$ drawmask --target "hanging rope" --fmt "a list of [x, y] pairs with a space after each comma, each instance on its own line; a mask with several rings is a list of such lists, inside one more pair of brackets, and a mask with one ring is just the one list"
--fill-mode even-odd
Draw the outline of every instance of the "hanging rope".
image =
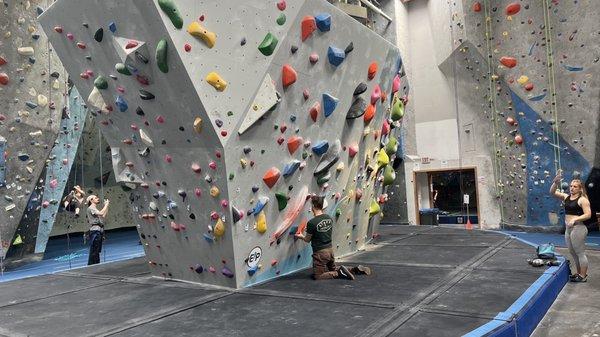
[[[70, 150], [69, 135], [73, 136], [72, 135], [74, 130], [74, 125], [71, 119], [69, 114], [70, 108], [68, 97], [68, 81], [65, 81], [65, 89], [63, 95], [63, 107], [67, 116], [67, 128], [66, 133], [64, 133], [65, 142], [67, 155], [67, 160], [71, 160], [70, 157]], [[70, 236], [70, 223], [67, 226], [67, 238], [69, 269], [73, 268], [72, 267], [72, 260], [71, 262], [72, 257], [71, 253]], [[74, 187], [76, 183], [74, 180]], [[75, 198], [75, 195], [72, 196]], [[75, 178], [76, 180], [76, 173]], [[68, 175], [67, 180], [68, 182]]]
[[[102, 166], [103, 157], [102, 136], [100, 130], [100, 126], [98, 122], [97, 125], [98, 132], [99, 150], [99, 158], [100, 164], [99, 162], [100, 172], [100, 177], [101, 195], [101, 199], [104, 205], [104, 190], [103, 183], [104, 185], [103, 179], [104, 181], [103, 164]], [[103, 252], [104, 262], [106, 262], [106, 247], [104, 247]]]
[[503, 205], [504, 187], [502, 180], [503, 175], [502, 170], [502, 166], [500, 161], [501, 153], [501, 149], [498, 148], [497, 139], [500, 137], [497, 113], [496, 109], [495, 90], [493, 75], [493, 48], [491, 42], [492, 32], [491, 8], [488, 0], [484, 0], [485, 26], [486, 44], [488, 72], [488, 105], [491, 110], [490, 113], [493, 129], [494, 165], [494, 174], [495, 186], [500, 204], [501, 225], [504, 221], [504, 209]]

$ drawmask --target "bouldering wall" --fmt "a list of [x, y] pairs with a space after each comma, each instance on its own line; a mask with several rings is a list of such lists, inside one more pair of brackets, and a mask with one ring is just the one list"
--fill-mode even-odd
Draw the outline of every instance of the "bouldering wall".
[[292, 236], [310, 218], [308, 196], [314, 194], [325, 195], [329, 204], [327, 211], [335, 217], [334, 250], [338, 256], [354, 252], [367, 242], [379, 220], [381, 205], [387, 200], [382, 188], [395, 180], [391, 164], [399, 145], [389, 133], [400, 124], [409, 89], [398, 48], [323, 0], [266, 2], [137, 0], [131, 1], [57, 1], [40, 19], [61, 59], [72, 74], [81, 74], [73, 80], [100, 124], [101, 130], [111, 148], [113, 167], [117, 180], [140, 186], [132, 193], [133, 209], [138, 218], [138, 230], [154, 276], [233, 287], [248, 286], [310, 265], [310, 246]]
[[4, 145], [0, 145], [2, 158], [0, 162], [0, 193], [0, 237], [2, 241], [0, 247], [0, 257], [5, 255], [24, 212], [44, 167], [47, 158], [59, 131], [60, 114], [64, 103], [65, 83], [66, 74], [59, 61], [49, 45], [45, 34], [38, 28], [37, 17], [49, 1], [36, 2], [26, 1], [0, 1], [0, 138], [5, 139]]
[[[600, 86], [597, 77], [600, 46], [597, 42], [599, 31], [596, 21], [600, 14], [600, 7], [593, 1], [464, 1], [459, 15], [453, 16], [455, 30], [464, 30], [464, 36], [471, 45], [460, 45], [456, 52], [461, 76], [472, 76], [471, 82], [465, 81], [458, 87], [465, 105], [480, 105], [481, 109], [466, 109], [464, 118], [481, 121], [480, 128], [474, 128], [476, 144], [487, 143], [490, 156], [494, 163], [495, 187], [504, 225], [547, 226], [562, 224], [560, 203], [549, 196], [548, 190], [557, 169], [562, 168], [565, 173], [565, 183], [578, 174], [585, 182], [599, 153], [596, 148], [597, 140]], [[464, 127], [459, 134], [465, 137]]]

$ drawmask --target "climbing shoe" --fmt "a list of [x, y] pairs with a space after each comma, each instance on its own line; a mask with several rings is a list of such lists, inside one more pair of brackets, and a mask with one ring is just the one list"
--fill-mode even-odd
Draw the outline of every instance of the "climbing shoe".
[[341, 266], [338, 271], [338, 272], [342, 279], [343, 278], [350, 280], [355, 280], [355, 276], [349, 271], [347, 267], [343, 266]]
[[365, 275], [370, 276], [371, 274], [371, 269], [368, 267], [360, 265], [353, 267], [351, 270], [352, 273], [360, 275]]
[[580, 276], [582, 275], [577, 274], [574, 278], [569, 281], [577, 283], [582, 282], [587, 282], [587, 276], [585, 277]]

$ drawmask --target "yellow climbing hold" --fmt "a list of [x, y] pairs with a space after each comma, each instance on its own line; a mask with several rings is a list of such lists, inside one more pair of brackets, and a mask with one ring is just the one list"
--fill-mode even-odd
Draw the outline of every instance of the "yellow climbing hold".
[[197, 22], [195, 21], [188, 26], [187, 31], [190, 34], [203, 40], [206, 45], [211, 48], [215, 45], [216, 39], [216, 34], [209, 31]]
[[255, 226], [257, 231], [262, 234], [266, 232], [267, 231], [266, 216], [263, 210], [256, 216], [256, 221]]
[[248, 164], [248, 162], [245, 158], [241, 158], [240, 160], [240, 164], [242, 168], [246, 168]]
[[369, 209], [369, 215], [372, 216], [376, 215], [376, 214], [380, 213], [381, 210], [380, 209], [379, 203], [375, 200], [372, 200]]
[[220, 91], [224, 91], [227, 86], [227, 82], [222, 78], [215, 72], [211, 72], [207, 75], [205, 80], [217, 90]]
[[377, 157], [377, 163], [379, 167], [386, 165], [390, 162], [390, 161], [389, 157], [385, 151], [380, 150]]
[[193, 124], [193, 127], [196, 133], [200, 133], [201, 131], [202, 123], [202, 119], [200, 117], [196, 117]]
[[529, 80], [528, 76], [524, 75], [521, 75], [517, 80], [517, 82], [521, 85], [522, 85], [526, 84]]
[[220, 193], [219, 189], [217, 188], [219, 187], [213, 186], [210, 189], [210, 195], [213, 197], [218, 197]]
[[217, 222], [214, 227], [214, 235], [219, 238], [223, 236], [225, 232], [225, 225], [221, 218], [220, 217], [217, 221]]

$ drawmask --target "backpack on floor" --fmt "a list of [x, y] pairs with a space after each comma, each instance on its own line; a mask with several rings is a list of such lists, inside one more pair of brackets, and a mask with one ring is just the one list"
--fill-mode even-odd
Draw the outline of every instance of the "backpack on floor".
[[538, 245], [537, 250], [537, 254], [538, 258], [545, 259], [555, 259], [555, 246], [551, 243], [547, 243], [549, 244], [544, 244]]

